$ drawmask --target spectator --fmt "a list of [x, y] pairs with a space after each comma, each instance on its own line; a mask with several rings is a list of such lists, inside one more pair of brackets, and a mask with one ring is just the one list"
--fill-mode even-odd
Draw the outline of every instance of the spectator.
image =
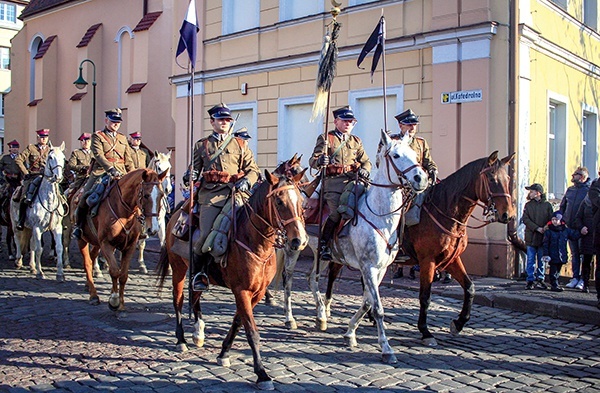
[[549, 263], [550, 269], [549, 278], [551, 286], [551, 291], [562, 292], [563, 288], [559, 284], [558, 280], [560, 276], [560, 271], [563, 265], [568, 262], [567, 244], [569, 240], [577, 241], [580, 236], [579, 232], [574, 229], [568, 228], [560, 211], [557, 211], [552, 214], [551, 222], [548, 223], [548, 229], [544, 232], [543, 249], [543, 261]]
[[[582, 236], [579, 241], [579, 249], [583, 259], [581, 273], [584, 285], [582, 291], [589, 294], [589, 280], [594, 258], [594, 243], [593, 239], [594, 223], [594, 216], [592, 203], [587, 195], [582, 202], [576, 214], [575, 228], [580, 231]], [[596, 280], [596, 290], [600, 289], [600, 283], [597, 277]]]
[[[581, 203], [587, 194], [590, 187], [591, 181], [589, 174], [588, 169], [584, 167], [579, 167], [573, 172], [571, 182], [574, 184], [567, 189], [561, 201], [559, 210], [563, 213], [563, 218], [568, 228], [574, 228], [575, 222], [575, 217]], [[569, 246], [571, 253], [571, 258], [573, 278], [565, 287], [572, 288], [582, 289], [584, 284], [581, 275], [581, 255], [578, 241], [574, 240], [569, 240]]]
[[545, 267], [542, 260], [543, 254], [543, 235], [552, 216], [553, 210], [551, 203], [547, 201], [542, 185], [535, 183], [525, 188], [530, 191], [527, 197], [529, 201], [525, 204], [522, 219], [526, 227], [525, 232], [525, 241], [527, 248], [527, 262], [526, 266], [527, 278], [527, 282], [526, 289], [530, 290], [538, 287], [542, 289], [548, 289], [544, 282]]
[[[600, 178], [596, 178], [592, 183], [588, 195], [591, 202], [594, 215], [593, 224], [593, 237], [595, 258], [598, 262], [600, 255]], [[595, 277], [597, 294], [598, 300], [597, 306], [600, 310], [600, 269], [596, 269]]]

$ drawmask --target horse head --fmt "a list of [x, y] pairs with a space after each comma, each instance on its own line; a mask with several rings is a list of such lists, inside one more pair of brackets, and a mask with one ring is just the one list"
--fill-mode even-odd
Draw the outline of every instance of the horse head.
[[139, 191], [138, 202], [140, 208], [142, 212], [142, 217], [148, 234], [152, 236], [156, 234], [159, 230], [159, 215], [161, 207], [161, 201], [164, 195], [162, 188], [160, 176], [153, 170], [149, 169], [144, 169], [141, 176], [142, 179]]
[[59, 147], [51, 147], [48, 154], [46, 164], [44, 170], [44, 177], [48, 179], [51, 182], [58, 183], [62, 181], [64, 172], [64, 168], [66, 160], [64, 153], [65, 146], [64, 141]]
[[381, 165], [380, 170], [386, 171], [387, 178], [391, 184], [402, 186], [408, 186], [417, 193], [423, 192], [427, 188], [428, 182], [428, 177], [418, 161], [416, 152], [410, 146], [407, 139], [401, 137], [400, 139], [392, 139], [387, 133], [381, 130], [381, 143], [382, 147], [378, 153], [378, 161]]
[[513, 160], [515, 153], [512, 154], [502, 159], [498, 159], [498, 151], [494, 151], [487, 159], [485, 166], [480, 172], [480, 176], [476, 183], [476, 190], [477, 198], [486, 204], [484, 215], [492, 222], [497, 221], [505, 224], [515, 217], [515, 209], [510, 191], [511, 175], [509, 171], [509, 163]]
[[305, 169], [295, 175], [290, 177], [284, 174], [270, 173], [265, 169], [265, 175], [266, 181], [260, 185], [251, 198], [251, 203], [253, 208], [278, 234], [289, 245], [292, 250], [297, 250], [308, 242], [308, 236], [305, 230], [305, 226], [302, 206], [303, 198], [298, 187], [298, 184], [304, 175]]
[[159, 176], [161, 183], [162, 181], [163, 190], [166, 194], [170, 194], [172, 190], [172, 186], [170, 178], [170, 171], [172, 167], [170, 160], [171, 156], [171, 150], [167, 154], [155, 151], [153, 156], [150, 162], [148, 167], [156, 172]]

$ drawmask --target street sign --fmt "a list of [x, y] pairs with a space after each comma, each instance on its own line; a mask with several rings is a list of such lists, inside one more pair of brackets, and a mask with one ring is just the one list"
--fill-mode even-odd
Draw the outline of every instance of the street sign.
[[461, 103], [470, 102], [482, 101], [482, 89], [477, 90], [459, 91], [443, 93], [441, 95], [441, 104]]

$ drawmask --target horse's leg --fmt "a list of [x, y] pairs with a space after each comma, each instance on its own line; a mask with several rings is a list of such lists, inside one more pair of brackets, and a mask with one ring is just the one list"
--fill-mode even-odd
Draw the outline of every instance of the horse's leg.
[[423, 262], [419, 264], [420, 268], [420, 282], [419, 297], [420, 309], [418, 321], [418, 328], [422, 335], [422, 343], [428, 346], [437, 346], [437, 342], [429, 330], [427, 324], [427, 315], [431, 300], [431, 287], [435, 273], [435, 263], [433, 262]]
[[41, 260], [43, 249], [42, 241], [41, 241], [43, 233], [39, 228], [33, 228], [32, 231], [32, 235], [30, 241], [31, 252], [30, 265], [32, 273], [36, 274], [36, 278], [41, 279], [46, 279], [42, 269]]
[[12, 224], [9, 222], [7, 227], [6, 240], [9, 256], [9, 260], [15, 260], [15, 254], [16, 244], [14, 238], [14, 233], [12, 228]]
[[[92, 305], [98, 305], [100, 302], [94, 282], [93, 276], [92, 265], [92, 254], [91, 256], [88, 243], [83, 240], [78, 240], [77, 243], [83, 259], [83, 265], [86, 277], [86, 285], [88, 289], [89, 293], [88, 303]], [[97, 255], [99, 250], [97, 246], [95, 246], [91, 253]]]
[[217, 358], [217, 363], [225, 367], [229, 367], [230, 365], [229, 352], [234, 340], [238, 333], [242, 325], [241, 316], [236, 312], [233, 319], [232, 324], [222, 344], [222, 348], [220, 353]]
[[101, 251], [108, 264], [109, 269], [109, 273], [111, 277], [112, 283], [111, 293], [109, 297], [108, 308], [113, 311], [117, 311], [120, 307], [119, 288], [119, 284], [120, 270], [114, 254], [116, 249], [107, 242], [101, 242], [100, 247]]
[[99, 257], [97, 257], [93, 259], [93, 276], [97, 278], [103, 278], [103, 274], [98, 261]]
[[139, 269], [140, 273], [145, 274], [147, 274], [148, 271], [144, 260], [144, 253], [146, 245], [146, 239], [144, 238], [145, 239], [140, 239], [137, 244], [137, 246], [139, 250], [139, 258], [138, 256]]
[[60, 282], [64, 282], [65, 280], [63, 268], [63, 256], [62, 233], [62, 226], [61, 221], [57, 222], [52, 231], [54, 241], [55, 245], [55, 249], [57, 257], [57, 265], [56, 263], [57, 268], [56, 279]]
[[333, 291], [334, 284], [336, 279], [343, 268], [343, 265], [336, 263], [331, 262], [329, 265], [329, 270], [327, 287], [326, 291], [325, 302], [326, 314], [329, 319], [331, 312], [331, 307]]
[[22, 255], [23, 247], [23, 243], [22, 243], [24, 239], [22, 233], [20, 232], [16, 234], [15, 249], [15, 268], [20, 270], [23, 266], [23, 253]]
[[297, 324], [293, 315], [291, 297], [292, 299], [292, 289], [293, 275], [300, 251], [291, 251], [286, 248], [277, 254], [277, 258], [283, 258], [284, 268], [282, 272], [282, 276], [284, 291], [284, 304], [285, 324], [286, 328], [293, 330], [297, 329]]
[[452, 275], [452, 277], [456, 279], [463, 289], [464, 295], [463, 302], [463, 306], [459, 314], [458, 319], [453, 320], [450, 327], [451, 334], [456, 335], [460, 333], [470, 318], [472, 306], [475, 294], [475, 287], [472, 281], [468, 275], [460, 257], [458, 257], [446, 267], [446, 271]]
[[309, 284], [315, 303], [317, 307], [317, 313], [316, 324], [317, 328], [321, 331], [327, 331], [327, 316], [325, 304], [319, 290], [319, 285], [318, 283], [321, 271], [325, 267], [325, 263], [320, 264], [319, 272], [317, 272], [317, 253], [316, 249], [312, 249], [315, 255], [313, 262], [313, 265], [309, 277]]
[[125, 309], [124, 295], [126, 283], [127, 283], [130, 264], [132, 258], [136, 248], [135, 243], [128, 248], [124, 249], [121, 253], [121, 257], [119, 273], [118, 278], [119, 286], [118, 290], [119, 296], [119, 304], [118, 311], [124, 311]]

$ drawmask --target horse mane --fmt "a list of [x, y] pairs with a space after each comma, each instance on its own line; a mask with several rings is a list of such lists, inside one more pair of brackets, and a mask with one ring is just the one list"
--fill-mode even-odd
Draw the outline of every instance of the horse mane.
[[488, 157], [484, 157], [473, 161], [465, 165], [433, 187], [431, 194], [431, 200], [441, 211], [450, 212], [458, 205], [459, 199], [463, 196], [467, 196], [474, 197], [474, 195], [466, 195], [473, 193], [469, 191], [474, 189], [474, 183], [479, 177], [480, 172], [487, 164]]
[[[258, 186], [254, 188], [253, 193], [249, 199], [248, 202], [249, 205], [254, 212], [259, 213], [265, 209], [267, 196], [270, 191], [270, 186], [269, 182], [265, 180], [261, 182]], [[272, 172], [280, 180], [285, 176]]]

